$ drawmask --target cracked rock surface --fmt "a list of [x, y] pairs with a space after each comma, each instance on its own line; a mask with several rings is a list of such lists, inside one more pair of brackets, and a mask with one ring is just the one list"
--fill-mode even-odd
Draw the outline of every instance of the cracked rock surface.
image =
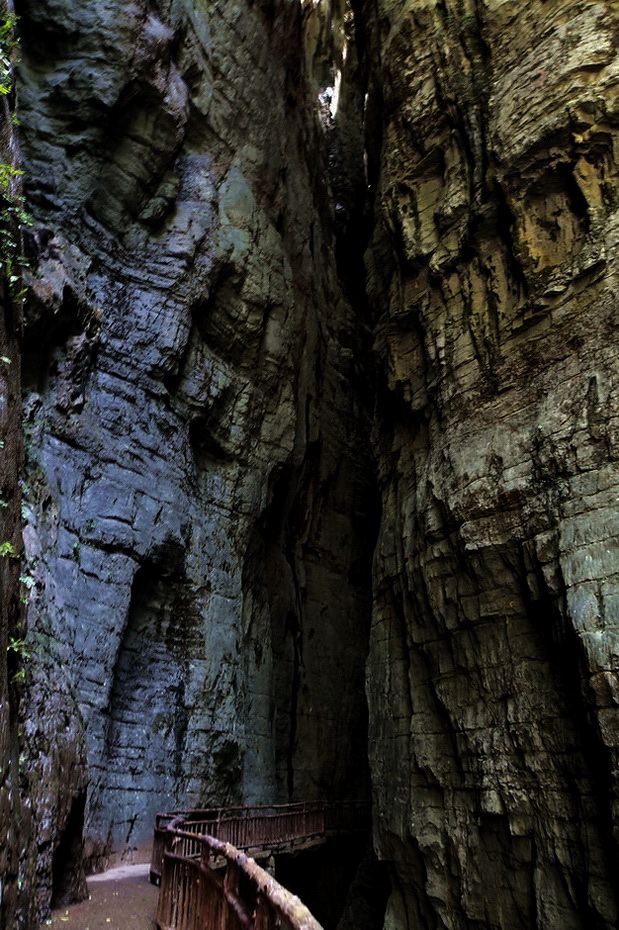
[[377, 345], [383, 365], [376, 428], [383, 516], [375, 560], [375, 600], [368, 679], [376, 847], [393, 865], [393, 888], [385, 927], [611, 928], [617, 925], [619, 531], [619, 373], [617, 365], [617, 249], [619, 241], [616, 148], [619, 137], [617, 4], [565, 2], [393, 3], [380, 0], [371, 28], [375, 84], [382, 90], [384, 119], [373, 238], [368, 254], [369, 294], [377, 319]]
[[32, 587], [28, 619], [34, 649], [25, 732], [31, 748], [30, 788], [38, 826], [41, 910], [64, 883], [56, 875], [62, 842], [78, 842], [82, 819], [86, 867], [95, 868], [150, 844], [155, 811], [188, 806], [365, 795], [368, 788], [363, 664], [367, 648], [373, 513], [367, 413], [359, 399], [359, 335], [336, 276], [315, 94], [303, 67], [301, 6], [198, 2], [23, 0], [20, 108], [29, 204], [35, 221], [27, 240], [32, 269], [24, 357], [27, 470], [25, 542]]

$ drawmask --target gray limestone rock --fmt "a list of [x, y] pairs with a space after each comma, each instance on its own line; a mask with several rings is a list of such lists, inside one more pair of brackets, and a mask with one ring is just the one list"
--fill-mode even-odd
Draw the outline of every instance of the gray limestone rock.
[[369, 632], [370, 564], [374, 521], [368, 411], [359, 403], [351, 354], [360, 339], [335, 271], [328, 189], [320, 179], [324, 142], [315, 120], [313, 90], [302, 66], [302, 9], [281, 3], [272, 16], [259, 5], [226, 3], [27, 2], [21, 4], [20, 108], [28, 199], [35, 222], [28, 235], [32, 274], [24, 352], [27, 465], [26, 555], [34, 587], [28, 622], [35, 655], [28, 698], [31, 793], [38, 831], [41, 911], [64, 884], [62, 839], [82, 815], [85, 867], [95, 869], [148, 848], [157, 810], [199, 805], [364, 795], [368, 789], [363, 668]]

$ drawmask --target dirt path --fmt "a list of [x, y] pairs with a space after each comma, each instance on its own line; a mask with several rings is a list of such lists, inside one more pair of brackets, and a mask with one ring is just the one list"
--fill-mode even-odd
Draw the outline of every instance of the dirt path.
[[42, 925], [41, 930], [52, 927], [56, 930], [66, 927], [70, 930], [153, 930], [158, 896], [158, 888], [150, 884], [148, 878], [148, 864], [140, 865], [122, 866], [88, 878], [89, 899], [78, 904], [56, 910], [52, 914], [51, 919]]

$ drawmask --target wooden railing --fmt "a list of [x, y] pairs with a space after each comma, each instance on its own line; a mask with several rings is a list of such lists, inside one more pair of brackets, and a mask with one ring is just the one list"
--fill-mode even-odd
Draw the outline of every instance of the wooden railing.
[[194, 837], [207, 835], [229, 843], [244, 851], [268, 850], [278, 852], [312, 840], [342, 834], [348, 834], [369, 829], [370, 813], [368, 804], [364, 802], [306, 802], [286, 805], [219, 808], [157, 814], [155, 825], [150, 874], [151, 882], [158, 884], [160, 880], [167, 833], [173, 821], [186, 834], [193, 835], [182, 840], [182, 855], [197, 856], [201, 847]]
[[[300, 900], [285, 889], [245, 853], [248, 849], [266, 852], [290, 851], [303, 842], [324, 840], [330, 836], [369, 829], [369, 807], [352, 802], [343, 804], [306, 803], [269, 807], [239, 807], [157, 814], [151, 864], [151, 880], [161, 884], [157, 921], [158, 930], [319, 930], [320, 926]], [[234, 837], [243, 848], [231, 843], [228, 837]]]
[[270, 875], [245, 854], [231, 845], [209, 836], [199, 836], [172, 828], [170, 833], [174, 840], [185, 840], [200, 847], [200, 855], [189, 857], [173, 850], [165, 852], [157, 918], [157, 930], [273, 930], [278, 927], [293, 930], [322, 930], [321, 926], [297, 897], [286, 890]]

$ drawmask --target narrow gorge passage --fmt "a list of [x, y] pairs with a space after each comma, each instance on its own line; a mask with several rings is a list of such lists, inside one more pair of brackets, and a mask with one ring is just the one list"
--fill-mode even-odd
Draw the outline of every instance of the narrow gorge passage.
[[[331, 22], [325, 11], [290, 3], [275, 10], [230, 4], [96, 2], [78, 10], [74, 3], [18, 1], [18, 99], [25, 194], [34, 222], [22, 231], [29, 267], [23, 352], [25, 466], [22, 515], [29, 592], [26, 624], [32, 647], [22, 698], [25, 783], [33, 813], [30, 914], [45, 915], [61, 886], [83, 887], [83, 873], [144, 855], [158, 810], [272, 800], [369, 798], [365, 675], [371, 608], [371, 562], [380, 508], [370, 444], [372, 392], [368, 363], [369, 329], [361, 330], [339, 279], [328, 179], [327, 127], [317, 117], [319, 92], [313, 71], [330, 80]], [[75, 798], [84, 799], [81, 861], [65, 876], [59, 864]], [[343, 30], [340, 10], [332, 28]]]
[[[0, 825], [0, 930], [34, 930], [61, 897], [84, 894], [86, 874], [143, 855], [157, 809], [367, 799], [373, 810], [371, 853], [362, 851], [337, 930], [614, 930], [619, 922], [619, 395], [617, 275], [619, 240], [619, 3], [575, 0], [0, 0]], [[313, 861], [300, 880], [293, 862], [279, 865], [309, 897], [328, 865]], [[348, 906], [374, 888], [360, 910]]]

